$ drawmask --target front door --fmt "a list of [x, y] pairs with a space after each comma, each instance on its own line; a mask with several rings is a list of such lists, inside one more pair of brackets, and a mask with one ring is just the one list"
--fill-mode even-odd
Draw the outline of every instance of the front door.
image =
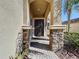
[[37, 36], [44, 36], [44, 19], [35, 19], [34, 24], [35, 29], [34, 30], [34, 35]]

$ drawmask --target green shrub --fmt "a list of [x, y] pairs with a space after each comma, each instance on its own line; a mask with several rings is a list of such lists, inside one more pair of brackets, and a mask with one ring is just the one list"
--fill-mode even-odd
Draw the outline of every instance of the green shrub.
[[79, 48], [79, 33], [68, 33], [66, 32], [64, 37], [66, 42], [70, 43], [68, 44], [72, 44], [76, 47]]

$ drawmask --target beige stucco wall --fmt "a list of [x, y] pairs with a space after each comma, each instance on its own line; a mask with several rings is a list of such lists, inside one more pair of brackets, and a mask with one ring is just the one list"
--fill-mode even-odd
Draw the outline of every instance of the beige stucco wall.
[[22, 4], [22, 0], [0, 0], [0, 59], [9, 59], [9, 56], [14, 56], [15, 54], [16, 44], [16, 40], [19, 29], [18, 31], [19, 27], [20, 28], [22, 21], [23, 17], [22, 12], [23, 14], [22, 10], [23, 8]]
[[[73, 22], [75, 23], [71, 23], [70, 26], [70, 32], [74, 32], [79, 33], [79, 22]], [[66, 30], [65, 28], [64, 32], [67, 32], [68, 29], [67, 28], [68, 25], [66, 23]]]
[[75, 22], [77, 23], [71, 23], [70, 25], [71, 29], [70, 27], [70, 32], [78, 32], [79, 34], [79, 22]]

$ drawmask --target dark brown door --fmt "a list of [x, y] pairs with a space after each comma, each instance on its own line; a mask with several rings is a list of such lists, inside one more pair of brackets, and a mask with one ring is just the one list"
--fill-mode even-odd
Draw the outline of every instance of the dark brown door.
[[36, 36], [44, 36], [44, 20], [42, 19], [35, 19], [34, 26], [35, 27], [34, 34]]

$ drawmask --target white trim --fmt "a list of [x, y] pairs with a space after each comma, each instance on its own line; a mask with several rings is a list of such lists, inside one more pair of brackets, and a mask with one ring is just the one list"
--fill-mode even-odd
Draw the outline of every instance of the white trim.
[[30, 26], [25, 25], [27, 26], [22, 26], [22, 29], [32, 29], [32, 27]]
[[50, 29], [65, 29], [66, 27], [66, 25], [50, 25]]

